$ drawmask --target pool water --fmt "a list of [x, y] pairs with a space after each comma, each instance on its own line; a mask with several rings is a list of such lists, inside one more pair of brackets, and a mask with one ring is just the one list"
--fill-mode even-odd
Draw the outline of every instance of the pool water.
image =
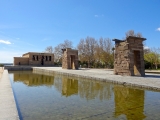
[[31, 71], [18, 71], [14, 72], [9, 73], [13, 90], [15, 97], [19, 114], [21, 120], [160, 120], [160, 92], [150, 91], [149, 90], [126, 87], [119, 85], [115, 85], [110, 83], [90, 80], [80, 78], [68, 77], [60, 75], [45, 75], [34, 73]]

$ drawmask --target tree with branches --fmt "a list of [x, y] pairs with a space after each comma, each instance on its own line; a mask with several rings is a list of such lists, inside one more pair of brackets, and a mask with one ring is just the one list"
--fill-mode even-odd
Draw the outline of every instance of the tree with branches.
[[152, 70], [154, 65], [156, 70], [157, 68], [158, 70], [158, 64], [160, 64], [160, 48], [152, 48], [148, 51], [150, 52], [145, 53], [144, 56], [145, 61], [149, 62], [151, 65]]
[[95, 56], [94, 55], [96, 46], [96, 42], [95, 38], [91, 37], [87, 37], [86, 39], [81, 39], [77, 47], [79, 52], [79, 57], [80, 61], [87, 61], [88, 63], [88, 67], [90, 67], [90, 64], [94, 62], [95, 59], [94, 58]]
[[58, 45], [54, 47], [54, 61], [57, 62], [61, 62], [62, 54], [62, 49], [67, 48], [73, 48], [72, 41], [68, 40], [65, 40], [63, 43], [59, 44]]
[[52, 46], [48, 46], [47, 48], [46, 46], [45, 52], [49, 53], [53, 53], [53, 47]]

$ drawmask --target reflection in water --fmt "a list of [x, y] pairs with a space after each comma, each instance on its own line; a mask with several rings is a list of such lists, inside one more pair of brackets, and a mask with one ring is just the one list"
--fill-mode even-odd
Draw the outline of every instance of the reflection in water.
[[[17, 71], [9, 75], [12, 77], [11, 80], [12, 85], [18, 105], [20, 109], [23, 120], [43, 120], [54, 119], [52, 120], [66, 119], [70, 120], [73, 119], [96, 120], [116, 119], [116, 120], [120, 119], [125, 120], [140, 120], [147, 119], [149, 120], [153, 118], [160, 119], [159, 115], [160, 109], [160, 94], [150, 91], [147, 92], [143, 90], [135, 89], [122, 86], [118, 85], [115, 85], [104, 82], [89, 80], [80, 78], [61, 76], [63, 75], [45, 75], [29, 72], [24, 71], [24, 72]], [[41, 86], [43, 87], [36, 87]]]
[[70, 78], [69, 76], [69, 78], [65, 76], [55, 76], [54, 85], [58, 90], [58, 91], [62, 93], [62, 95], [66, 96], [66, 97], [76, 94], [80, 94], [78, 95], [82, 98], [87, 98], [85, 99], [89, 100], [97, 98], [101, 100], [106, 100], [111, 98], [112, 92], [112, 86], [111, 84], [97, 81], [85, 80], [84, 80], [80, 78], [79, 77], [77, 81], [77, 78], [72, 78], [74, 77]]
[[34, 73], [30, 72], [32, 71], [25, 72], [21, 71], [22, 72], [14, 72], [14, 82], [22, 82], [27, 85], [30, 86], [41, 86], [43, 85], [50, 86], [54, 85], [57, 89], [62, 95], [67, 97], [76, 94], [80, 93], [79, 94], [81, 98], [85, 98], [88, 100], [98, 98], [101, 100], [106, 100], [111, 98], [112, 92], [112, 88], [111, 84], [106, 83], [102, 82], [88, 80], [84, 80], [79, 78], [79, 80], [76, 79], [78, 78], [70, 78], [65, 76], [61, 76], [55, 75], [57, 76], [51, 76]]
[[79, 83], [79, 93], [82, 98], [86, 98], [88, 100], [98, 98], [101, 100], [106, 100], [111, 98], [112, 92], [112, 88], [111, 84], [102, 82], [87, 80], [89, 81], [85, 80], [80, 80]]
[[54, 83], [54, 77], [50, 76], [44, 75], [35, 74], [29, 71], [27, 72], [23, 72], [23, 71], [21, 72], [14, 72], [14, 82], [22, 82], [27, 85], [30, 86], [42, 86], [40, 85], [52, 86]]
[[143, 120], [145, 117], [144, 112], [143, 114], [144, 108], [144, 90], [133, 89], [120, 86], [116, 85], [114, 85], [115, 102], [115, 117], [118, 117], [120, 115], [125, 114], [128, 120]]
[[62, 77], [62, 95], [66, 96], [66, 97], [70, 96], [74, 94], [78, 94], [78, 80], [73, 79], [69, 79], [65, 77]]

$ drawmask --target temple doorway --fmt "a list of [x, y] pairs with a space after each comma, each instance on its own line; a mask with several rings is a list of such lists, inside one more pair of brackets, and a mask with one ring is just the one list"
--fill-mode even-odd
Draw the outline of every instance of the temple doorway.
[[136, 50], [134, 52], [134, 75], [141, 76], [141, 62], [140, 55], [140, 51]]
[[75, 69], [75, 56], [73, 55], [71, 55], [71, 69]]
[[42, 56], [41, 63], [41, 65], [44, 65], [44, 56]]

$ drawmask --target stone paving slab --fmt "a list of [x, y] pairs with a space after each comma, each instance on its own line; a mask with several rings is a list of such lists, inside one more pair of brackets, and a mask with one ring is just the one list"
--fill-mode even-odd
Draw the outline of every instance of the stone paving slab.
[[3, 67], [0, 67], [0, 79], [1, 79], [3, 71]]
[[0, 120], [19, 120], [19, 118], [16, 105], [12, 89], [9, 77], [8, 72], [7, 70], [4, 70], [0, 79]]
[[115, 75], [113, 74], [113, 70], [105, 69], [89, 69], [71, 70], [63, 69], [60, 67], [33, 67], [33, 72], [49, 73], [52, 74], [54, 73], [67, 75], [68, 76], [72, 76], [85, 78], [90, 79], [109, 82], [113, 83], [120, 84], [127, 86], [135, 86], [141, 88], [145, 88], [153, 90], [157, 90], [160, 91], [160, 74], [159, 74], [146, 73], [146, 75], [145, 77], [131, 76], [127, 76]]

